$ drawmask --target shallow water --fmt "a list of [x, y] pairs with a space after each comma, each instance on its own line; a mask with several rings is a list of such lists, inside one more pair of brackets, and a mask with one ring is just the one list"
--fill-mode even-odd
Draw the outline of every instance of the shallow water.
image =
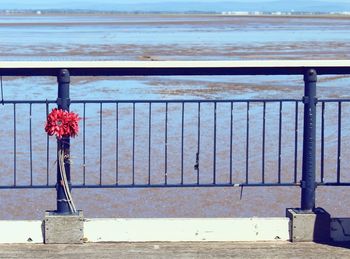
[[158, 59], [243, 59], [278, 59], [282, 57], [290, 59], [302, 58], [313, 59], [317, 58], [340, 59], [348, 57], [350, 19], [320, 18], [284, 18], [278, 17], [272, 18], [209, 16], [160, 16], [142, 15], [138, 16], [124, 15], [96, 15], [88, 16], [84, 15], [74, 16], [69, 15], [31, 16], [0, 16], [0, 26], [2, 32], [0, 36], [1, 48], [0, 59], [69, 59], [98, 60], [141, 59], [147, 58]]
[[[0, 16], [0, 60], [175, 60], [306, 59], [349, 59], [350, 47], [349, 40], [350, 20], [329, 18], [267, 18], [208, 16], [130, 16], [71, 15], [29, 16]], [[285, 207], [299, 207], [300, 187], [278, 187], [244, 188], [226, 187], [222, 188], [156, 189], [112, 189], [72, 190], [77, 206], [88, 217], [210, 217], [283, 216]], [[71, 98], [76, 100], [85, 99], [131, 100], [136, 99], [156, 100], [167, 99], [301, 98], [303, 91], [302, 76], [236, 76], [206, 77], [147, 77], [100, 78], [84, 77], [72, 78]], [[55, 190], [1, 190], [0, 217], [8, 219], [41, 218], [45, 209], [55, 209]], [[87, 180], [93, 183], [98, 182], [99, 144], [94, 140], [98, 135], [99, 106], [93, 104], [87, 111], [88, 134], [90, 141], [87, 150], [88, 163], [84, 166], [81, 157], [82, 134], [72, 141], [73, 171], [73, 182], [82, 183], [82, 169], [86, 166]], [[55, 78], [17, 78], [3, 77], [4, 97], [8, 100], [55, 100], [57, 91]], [[11, 184], [13, 180], [13, 106], [0, 106], [0, 119], [7, 122], [0, 130], [1, 156], [1, 183]], [[42, 128], [45, 121], [45, 108], [33, 105], [33, 117], [34, 163], [33, 168], [34, 184], [46, 183], [46, 136]], [[104, 181], [113, 181], [116, 169], [115, 160], [115, 107], [104, 105], [103, 166]], [[28, 184], [28, 137], [29, 117], [28, 106], [17, 106], [17, 134], [18, 183]], [[154, 119], [152, 177], [161, 183], [164, 179], [164, 106], [158, 106], [159, 114]], [[130, 122], [131, 108], [126, 105], [120, 112], [121, 140], [120, 165], [121, 169], [120, 182], [130, 183]], [[179, 179], [179, 107], [171, 106], [169, 122], [172, 129], [169, 133], [169, 181], [177, 183]], [[347, 197], [345, 187], [318, 187], [317, 192], [317, 205], [324, 207], [335, 216], [348, 216], [348, 210], [341, 204]], [[252, 124], [250, 163], [251, 177], [257, 179], [261, 169], [261, 134], [261, 105], [252, 109]], [[234, 127], [236, 136], [234, 161], [236, 165], [234, 175], [238, 181], [244, 180], [245, 137], [245, 107], [236, 107], [238, 121]], [[334, 180], [336, 162], [335, 155], [337, 107], [330, 105], [326, 117], [327, 157], [326, 180]], [[188, 107], [187, 117], [185, 177], [187, 181], [195, 181], [196, 177], [193, 167], [197, 133], [191, 125], [196, 123], [196, 106]], [[318, 97], [350, 97], [348, 89], [350, 81], [348, 76], [321, 76], [318, 85]], [[228, 180], [227, 107], [220, 107], [223, 117], [219, 117], [218, 179], [224, 182]], [[292, 179], [291, 162], [293, 135], [290, 115], [294, 107], [286, 106], [283, 125], [282, 166], [284, 179]], [[136, 174], [138, 182], [148, 181], [142, 168], [147, 167], [144, 150], [147, 132], [144, 112], [148, 108], [141, 105], [138, 109], [139, 125], [137, 129]], [[270, 180], [275, 182], [277, 142], [273, 140], [278, 130], [277, 109], [272, 108], [269, 128], [270, 156], [267, 161]], [[203, 130], [208, 137], [202, 139], [207, 173], [202, 173], [203, 181], [212, 181], [212, 145], [211, 140], [212, 130], [202, 124]], [[343, 123], [343, 148], [342, 169], [346, 179], [349, 165], [348, 123], [345, 119], [350, 109], [344, 104]], [[49, 183], [55, 183], [55, 139], [50, 139], [50, 154]], [[207, 114], [203, 111], [203, 121], [212, 122], [212, 107], [208, 107]], [[82, 114], [82, 105], [72, 105], [72, 109]], [[299, 174], [301, 162], [299, 157], [298, 165]], [[317, 169], [319, 178], [319, 162]]]

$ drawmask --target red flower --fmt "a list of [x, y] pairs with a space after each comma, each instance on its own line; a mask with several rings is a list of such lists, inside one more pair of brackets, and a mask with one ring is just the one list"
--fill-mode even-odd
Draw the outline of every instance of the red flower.
[[79, 126], [78, 123], [80, 119], [78, 115], [78, 114], [60, 109], [54, 108], [48, 116], [45, 128], [45, 131], [51, 136], [55, 135], [60, 139], [63, 137], [74, 137], [78, 134], [79, 130]]

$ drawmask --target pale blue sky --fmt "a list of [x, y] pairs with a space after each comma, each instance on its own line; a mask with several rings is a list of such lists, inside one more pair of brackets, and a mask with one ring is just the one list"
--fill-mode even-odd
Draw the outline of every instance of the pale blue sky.
[[222, 10], [227, 8], [229, 10], [254, 10], [251, 8], [256, 8], [256, 11], [263, 10], [274, 9], [284, 11], [283, 9], [290, 11], [292, 9], [302, 11], [350, 11], [350, 0], [265, 0], [53, 0], [0, 0], [0, 9], [85, 9], [108, 10], [128, 10], [132, 11], [138, 9], [152, 10], [152, 7], [155, 11], [162, 10], [166, 10], [173, 11], [190, 9], [207, 10], [215, 9]]
[[[44, 4], [50, 2], [53, 4], [57, 5], [69, 3], [91, 3], [106, 4], [104, 3], [113, 4], [129, 4], [146, 3], [144, 2], [150, 3], [173, 2], [181, 2], [185, 3], [192, 2], [239, 2], [243, 3], [252, 2], [269, 2], [273, 1], [278, 2], [288, 2], [288, 0], [231, 0], [58, 0], [54, 1], [40, 0], [0, 0], [1, 5], [23, 5], [23, 4], [27, 5], [34, 4], [32, 5], [40, 4]], [[318, 0], [316, 2], [341, 3], [349, 3], [350, 5], [350, 0]], [[316, 1], [317, 0], [307, 0], [310, 2]]]

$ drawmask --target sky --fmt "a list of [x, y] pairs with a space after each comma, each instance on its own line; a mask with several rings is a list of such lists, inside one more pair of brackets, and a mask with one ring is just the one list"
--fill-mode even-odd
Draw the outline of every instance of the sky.
[[138, 10], [153, 11], [184, 11], [188, 10], [211, 11], [221, 11], [225, 10], [240, 11], [267, 11], [270, 9], [273, 11], [279, 10], [284, 11], [296, 10], [301, 11], [350, 11], [350, 0], [56, 0], [52, 1], [48, 0], [0, 0], [0, 9], [78, 9], [101, 10], [106, 10], [133, 11]]
[[[125, 0], [57, 0], [53, 1], [43, 0], [0, 0], [1, 8], [7, 8], [9, 7], [14, 8], [22, 6], [49, 6], [47, 5], [53, 6], [69, 8], [70, 3], [71, 4], [75, 5], [79, 4], [87, 6], [91, 6], [96, 4], [101, 5], [111, 5], [130, 4], [151, 3], [174, 2], [178, 3], [199, 2], [223, 2], [223, 0], [183, 0]], [[245, 2], [249, 2], [252, 0], [246, 0]], [[238, 2], [243, 2], [240, 0], [238, 0]]]

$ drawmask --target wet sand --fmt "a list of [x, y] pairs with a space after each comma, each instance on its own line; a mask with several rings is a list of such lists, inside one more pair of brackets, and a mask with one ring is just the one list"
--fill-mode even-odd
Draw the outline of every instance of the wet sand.
[[[349, 59], [349, 39], [350, 17], [344, 17], [253, 17], [190, 15], [92, 15], [44, 15], [0, 16], [0, 28], [7, 33], [0, 37], [1, 43], [0, 59], [69, 60], [202, 60], [273, 59]], [[26, 39], [22, 41], [18, 40], [22, 37]]]
[[345, 42], [341, 43], [334, 41], [324, 43], [322, 42], [281, 43], [277, 46], [272, 44], [268, 44], [253, 46], [243, 46], [232, 44], [229, 46], [211, 46], [207, 47], [197, 46], [183, 46], [179, 44], [160, 45], [160, 44], [142, 46], [134, 44], [102, 44], [98, 46], [91, 44], [80, 44], [69, 46], [58, 44], [48, 47], [32, 45], [27, 45], [20, 49], [15, 49], [11, 46], [3, 46], [0, 58], [13, 60], [23, 58], [26, 60], [40, 58], [40, 60], [77, 60], [85, 59], [100, 60], [115, 60], [116, 58], [120, 60], [218, 60], [237, 60], [241, 59], [250, 60], [260, 60], [267, 59], [272, 60], [285, 59], [289, 59], [293, 60], [308, 57], [307, 59], [350, 59], [349, 51], [350, 47], [350, 42]]

